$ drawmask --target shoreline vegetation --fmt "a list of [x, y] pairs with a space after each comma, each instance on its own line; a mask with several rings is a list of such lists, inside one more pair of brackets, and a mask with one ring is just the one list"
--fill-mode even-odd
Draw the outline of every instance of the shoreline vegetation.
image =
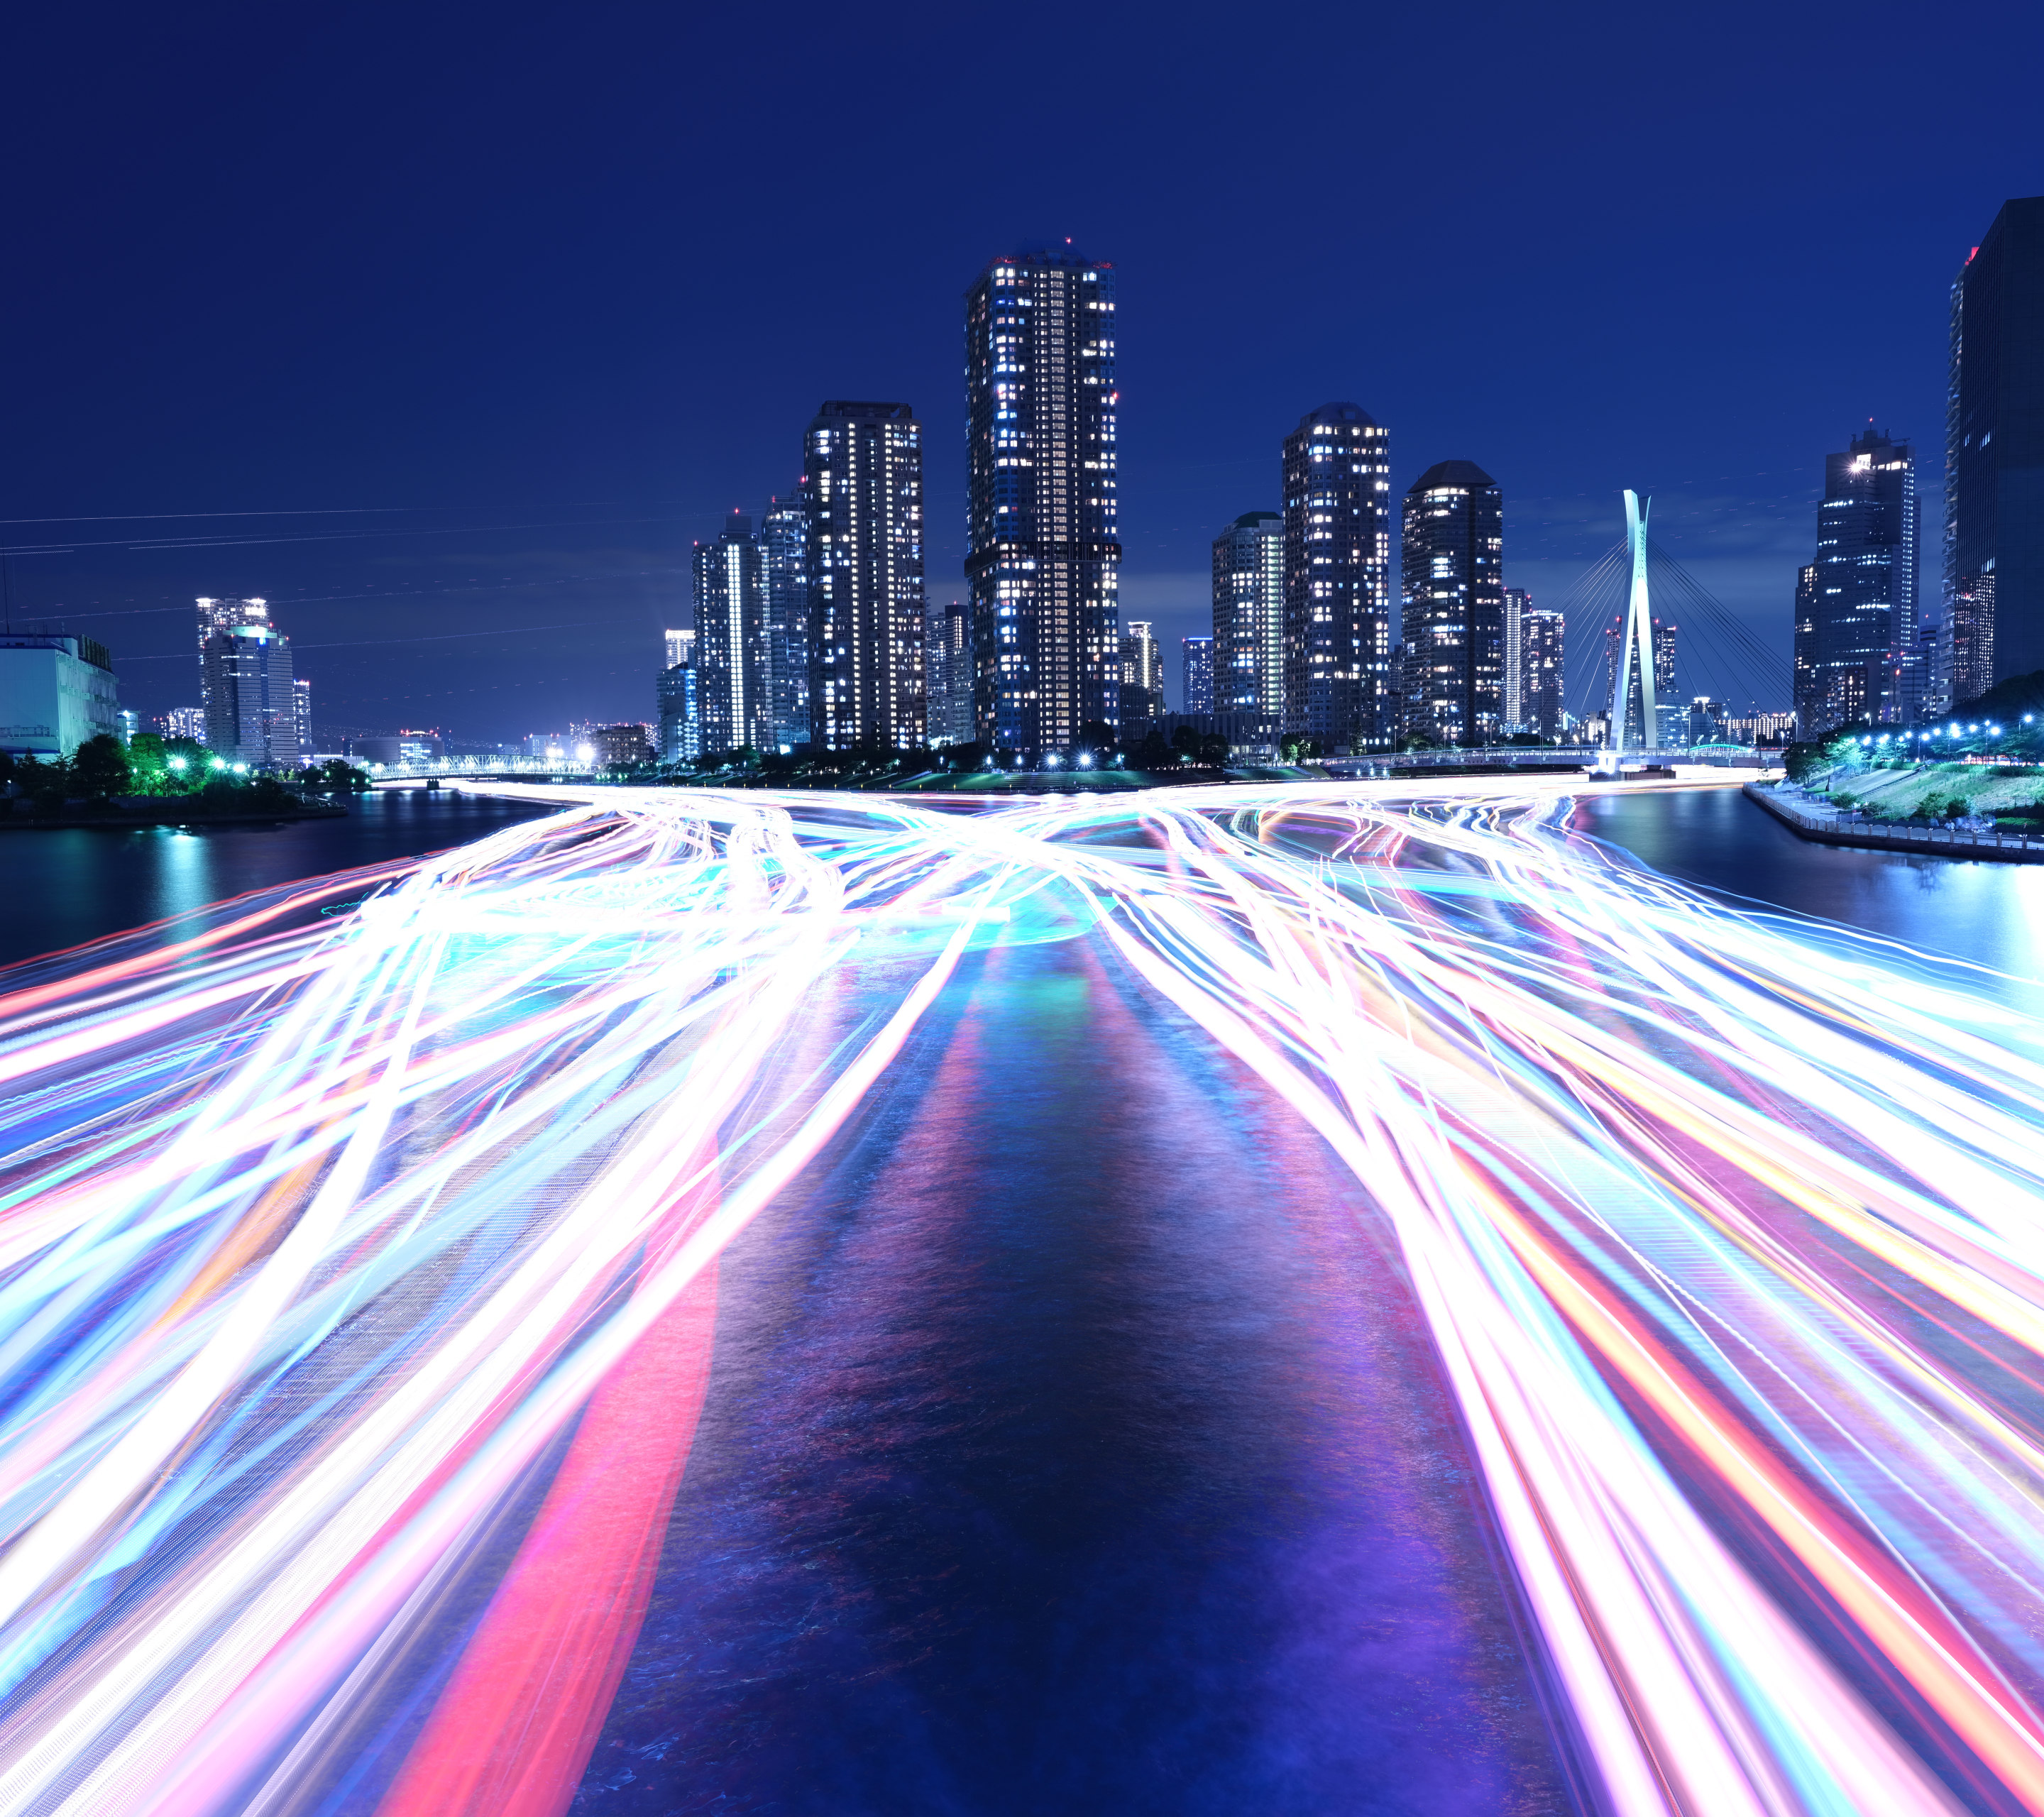
[[0, 757], [0, 829], [30, 830], [62, 827], [135, 828], [161, 825], [196, 826], [344, 817], [348, 811], [338, 798], [367, 790], [368, 774], [339, 761], [286, 776], [239, 770], [194, 741], [137, 733], [126, 747], [109, 734], [85, 740], [69, 757]]

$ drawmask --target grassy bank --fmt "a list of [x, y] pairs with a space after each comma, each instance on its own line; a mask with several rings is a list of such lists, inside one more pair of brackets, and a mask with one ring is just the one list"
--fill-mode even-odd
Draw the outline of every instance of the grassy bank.
[[1861, 807], [1872, 817], [1890, 820], [1948, 817], [1954, 801], [1962, 804], [1961, 812], [1988, 815], [2031, 828], [2044, 821], [2044, 766], [1969, 765], [1954, 763], [1924, 765], [1919, 768], [1871, 769], [1846, 774], [1834, 772], [1826, 793], [1838, 805]]

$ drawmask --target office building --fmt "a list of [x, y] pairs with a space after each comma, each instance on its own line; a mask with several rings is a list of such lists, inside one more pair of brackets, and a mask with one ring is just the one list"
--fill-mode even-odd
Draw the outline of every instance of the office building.
[[1997, 573], [1991, 571], [1961, 574], [1947, 592], [1936, 638], [1934, 658], [1938, 713], [1951, 713], [1989, 690], [1996, 678]]
[[309, 678], [294, 676], [293, 679], [293, 694], [299, 754], [302, 760], [308, 756], [314, 748], [312, 729], [311, 685]]
[[1085, 259], [1066, 248], [994, 259], [966, 296], [968, 427], [968, 576], [973, 607], [976, 724], [980, 740], [1024, 753], [1053, 751], [1078, 742], [1089, 724], [1120, 724], [1115, 280], [1112, 267]]
[[955, 599], [943, 603], [932, 602], [925, 609], [925, 682], [928, 693], [928, 740], [933, 748], [975, 743], [973, 701], [974, 680], [970, 603]]
[[185, 707], [170, 709], [159, 720], [162, 736], [167, 738], [179, 738], [203, 743], [206, 735], [206, 716], [203, 707]]
[[1566, 677], [1566, 621], [1562, 610], [1532, 606], [1529, 596], [1522, 594], [1519, 639], [1522, 729], [1545, 739], [1556, 739], [1563, 729], [1563, 699]]
[[1918, 509], [1913, 450], [1871, 428], [1852, 438], [1846, 451], [1827, 455], [1825, 494], [1819, 505], [1816, 558], [1806, 588], [1800, 585], [1794, 642], [1798, 709], [1809, 736], [1852, 723], [1896, 724], [1909, 717], [1918, 636]]
[[1285, 721], [1288, 732], [1316, 739], [1323, 755], [1388, 747], [1394, 731], [1389, 721], [1391, 640], [1388, 433], [1356, 405], [1336, 401], [1309, 413], [1283, 444], [1282, 482], [1285, 574]]
[[794, 498], [770, 500], [763, 517], [759, 536], [762, 550], [768, 691], [771, 700], [772, 741], [784, 751], [812, 742], [814, 736], [810, 704], [810, 651], [809, 631], [812, 583], [809, 512], [807, 498], [799, 493]]
[[747, 517], [734, 512], [715, 541], [694, 545], [697, 706], [702, 755], [718, 755], [739, 748], [765, 749], [772, 743], [771, 704], [767, 694], [763, 553]]
[[1429, 468], [1409, 489], [1404, 502], [1401, 545], [1404, 710], [1406, 731], [1442, 747], [1475, 747], [1496, 743], [1504, 720], [1505, 641], [1501, 494], [1494, 480], [1472, 462], [1450, 459]]
[[198, 645], [201, 655], [201, 713], [209, 718], [213, 709], [203, 654], [209, 637], [246, 626], [269, 627], [270, 620], [267, 601], [261, 598], [201, 597], [196, 600]]
[[1947, 710], [1977, 695], [1983, 651], [1991, 682], [2044, 670], [2044, 196], [2007, 201], [1954, 280], [1951, 294], [1942, 607], [1967, 621], [1954, 627]]
[[672, 659], [656, 679], [656, 750], [660, 760], [667, 763], [694, 763], [701, 754], [698, 716], [695, 655], [696, 633], [692, 628], [667, 632], [666, 652]]
[[1212, 604], [1216, 702], [1220, 711], [1257, 711], [1281, 716], [1285, 699], [1285, 547], [1283, 515], [1278, 513], [1251, 512], [1238, 517], [1214, 539], [1212, 552]]
[[0, 634], [0, 751], [16, 757], [53, 758], [69, 755], [82, 743], [97, 736], [121, 736], [121, 720], [110, 655], [105, 646], [92, 638], [63, 634]]
[[906, 403], [825, 401], [806, 432], [801, 496], [809, 527], [809, 713], [814, 743], [824, 749], [902, 750], [926, 743], [922, 459], [920, 427]]
[[1211, 636], [1185, 636], [1181, 641], [1184, 702], [1182, 709], [1186, 715], [1211, 714], [1216, 710], [1214, 640]]
[[[267, 614], [263, 618], [245, 617], [210, 632], [201, 648], [202, 686], [206, 704], [207, 747], [229, 763], [255, 770], [298, 767], [302, 755], [298, 697], [294, 684], [290, 640], [267, 623]], [[258, 601], [228, 605], [260, 605]]]
[[1124, 727], [1157, 718], [1164, 710], [1160, 652], [1151, 621], [1130, 620], [1120, 639], [1120, 709]]

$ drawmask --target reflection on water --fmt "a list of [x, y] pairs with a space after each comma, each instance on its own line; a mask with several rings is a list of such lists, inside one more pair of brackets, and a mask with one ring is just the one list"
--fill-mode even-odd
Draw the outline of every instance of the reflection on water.
[[228, 825], [196, 831], [173, 828], [75, 828], [0, 832], [0, 964], [11, 964], [156, 921], [168, 920], [247, 891], [465, 843], [508, 822], [549, 811], [524, 803], [421, 790], [378, 791], [352, 803], [348, 817], [271, 824]]
[[1716, 789], [1631, 793], [1611, 789], [1582, 796], [1574, 822], [1577, 828], [1623, 846], [1656, 870], [1695, 885], [1862, 928], [1932, 951], [2027, 978], [2044, 978], [2044, 866], [1946, 859], [1830, 846], [1802, 839], [1735, 789]]

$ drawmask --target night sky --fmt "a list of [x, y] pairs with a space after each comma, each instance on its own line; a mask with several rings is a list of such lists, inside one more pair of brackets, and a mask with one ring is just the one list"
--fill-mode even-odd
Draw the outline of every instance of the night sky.
[[0, 495], [17, 622], [53, 615], [112, 646], [126, 705], [148, 713], [197, 701], [192, 595], [262, 594], [295, 641], [321, 728], [440, 725], [457, 739], [504, 739], [585, 719], [650, 718], [663, 624], [686, 622], [689, 544], [795, 480], [802, 429], [825, 397], [907, 400], [925, 421], [931, 594], [958, 597], [964, 547], [962, 291], [992, 255], [1065, 237], [1118, 267], [1124, 616], [1157, 620], [1177, 704], [1177, 636], [1207, 628], [1208, 543], [1239, 512], [1277, 507], [1279, 441], [1309, 407], [1352, 399], [1390, 428], [1396, 492], [1440, 459], [1475, 459], [1504, 488], [1507, 580], [1550, 599], [1619, 534], [1619, 488], [1651, 490], [1658, 539], [1785, 651], [1794, 567], [1811, 558], [1822, 456], [1868, 422], [1917, 440], [1924, 463], [1927, 594], [1934, 589], [1949, 282], [2004, 198], [2044, 192], [2038, 79], [2044, 16], [2034, 5], [1647, 7], [56, 7], [13, 10], [0, 113]]

